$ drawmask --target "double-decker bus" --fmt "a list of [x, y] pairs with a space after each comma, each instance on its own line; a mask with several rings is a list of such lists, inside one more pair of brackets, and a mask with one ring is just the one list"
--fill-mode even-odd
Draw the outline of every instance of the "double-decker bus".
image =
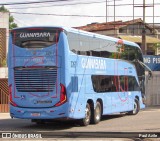
[[142, 53], [140, 47], [134, 43], [111, 37], [91, 33], [71, 28], [61, 27], [26, 27], [13, 29], [10, 34], [9, 43], [8, 61], [9, 75], [10, 107], [10, 115], [15, 118], [30, 119], [37, 123], [48, 121], [51, 119], [77, 119], [81, 125], [87, 126], [91, 123], [96, 124], [100, 122], [102, 115], [112, 114], [119, 112], [123, 112], [134, 115], [138, 113], [140, 109], [145, 108], [145, 105], [143, 100], [144, 92], [144, 83], [145, 79], [144, 74], [144, 69], [139, 62], [143, 62]]

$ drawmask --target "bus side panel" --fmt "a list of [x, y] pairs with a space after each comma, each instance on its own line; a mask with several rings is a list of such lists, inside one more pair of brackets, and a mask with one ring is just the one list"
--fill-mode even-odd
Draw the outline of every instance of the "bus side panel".
[[[85, 78], [85, 87], [86, 85], [85, 90], [85, 98], [88, 99], [92, 99], [94, 103], [94, 108], [96, 105], [96, 101], [98, 100], [102, 100], [103, 108], [102, 106], [103, 110], [103, 114], [102, 112], [103, 115], [112, 113], [112, 104], [111, 100], [112, 96], [112, 93], [109, 92], [107, 93], [108, 92], [104, 93], [105, 92], [99, 93], [95, 92], [93, 87], [94, 83], [91, 78], [92, 74], [90, 75], [87, 74]], [[93, 70], [92, 73], [94, 72]]]
[[128, 111], [134, 110], [133, 109], [134, 99], [133, 92], [129, 91], [128, 94]]
[[69, 46], [66, 34], [64, 33], [63, 32], [64, 46], [64, 54], [62, 58], [62, 67], [61, 74], [64, 74], [63, 78], [62, 78], [65, 85], [66, 86], [67, 94], [68, 107], [67, 109], [68, 113], [68, 117], [70, 118], [77, 119], [84, 118], [85, 114], [85, 110], [86, 102], [84, 98], [84, 88], [85, 90], [84, 81], [84, 75], [82, 75], [81, 71], [84, 71], [78, 67], [79, 57], [80, 56], [75, 55], [71, 55], [71, 51], [69, 50]]
[[73, 81], [71, 85], [72, 85], [72, 91], [70, 95], [69, 102], [69, 113], [70, 111], [69, 116], [70, 118], [79, 119], [84, 118], [85, 116], [85, 109], [87, 101], [87, 99], [85, 97], [85, 80], [84, 82], [85, 78], [84, 79], [85, 75], [77, 74], [78, 83], [77, 81], [78, 86], [78, 90], [76, 91], [74, 91], [75, 88], [73, 87], [77, 87], [75, 82]]

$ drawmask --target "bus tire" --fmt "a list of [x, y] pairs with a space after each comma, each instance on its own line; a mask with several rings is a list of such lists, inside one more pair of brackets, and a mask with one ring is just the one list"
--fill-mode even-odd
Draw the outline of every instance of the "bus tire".
[[94, 124], [98, 124], [100, 122], [102, 114], [102, 107], [99, 101], [96, 102], [96, 108], [95, 106], [94, 113], [92, 115], [92, 123]]
[[82, 126], [86, 126], [90, 124], [91, 118], [91, 108], [89, 103], [87, 103], [86, 106], [85, 113], [85, 117], [84, 118], [80, 120], [80, 125]]
[[135, 99], [134, 104], [134, 109], [131, 111], [127, 113], [130, 115], [134, 115], [138, 114], [138, 113], [140, 109], [140, 107], [138, 99]]

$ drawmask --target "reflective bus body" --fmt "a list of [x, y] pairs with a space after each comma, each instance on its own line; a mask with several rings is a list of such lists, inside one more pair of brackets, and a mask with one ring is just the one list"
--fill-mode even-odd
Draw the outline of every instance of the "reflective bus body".
[[11, 117], [26, 119], [31, 119], [36, 122], [51, 119], [79, 119], [82, 125], [87, 125], [91, 123], [98, 123], [103, 115], [111, 114], [119, 112], [125, 112], [129, 114], [137, 114], [139, 110], [145, 107], [143, 102], [144, 86], [144, 68], [134, 61], [137, 59], [143, 61], [141, 50], [137, 44], [119, 39], [86, 32], [70, 28], [58, 27], [28, 27], [24, 28], [12, 29], [10, 36], [8, 60], [9, 74], [10, 104], [10, 113]]

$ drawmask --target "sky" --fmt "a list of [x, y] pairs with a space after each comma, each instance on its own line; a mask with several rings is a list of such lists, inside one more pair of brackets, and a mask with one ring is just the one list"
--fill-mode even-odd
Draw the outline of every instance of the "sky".
[[[67, 1], [61, 0], [52, 0], [57, 2], [50, 3], [36, 4], [24, 5], [16, 4], [18, 5], [14, 5], [4, 6], [10, 11], [12, 16], [15, 18], [15, 22], [17, 23], [19, 27], [26, 26], [37, 26], [41, 25], [48, 26], [53, 25], [72, 27], [82, 26], [93, 23], [99, 23], [106, 22], [106, 0], [65, 0]], [[115, 11], [115, 21], [120, 20], [125, 21], [132, 20], [133, 18], [133, 5], [132, 7], [133, 0], [115, 0], [115, 4], [117, 5]], [[160, 23], [160, 13], [158, 9], [160, 9], [160, 0], [154, 0], [155, 3], [154, 12], [155, 17], [153, 21], [153, 8], [154, 7], [146, 7], [146, 18], [145, 18], [147, 23], [151, 23], [155, 22], [156, 23]], [[134, 0], [136, 7], [135, 6], [134, 9], [134, 14], [135, 18], [142, 18], [143, 20], [143, 8], [141, 7], [137, 7], [138, 6], [142, 6], [143, 4], [143, 0]], [[107, 22], [114, 21], [114, 8], [113, 3], [114, 5], [114, 0], [107, 0], [107, 13], [108, 17]], [[28, 2], [39, 1], [37, 0], [5, 0], [3, 1], [1, 0], [0, 5], [6, 3]], [[153, 0], [145, 0], [146, 2], [146, 6], [152, 6], [153, 2]], [[55, 14], [58, 16], [52, 15], [34, 15], [33, 13], [48, 14]], [[84, 17], [83, 15], [87, 15], [89, 17]], [[31, 13], [33, 14], [23, 14], [25, 13]], [[38, 0], [43, 2], [45, 0]], [[15, 9], [17, 8], [24, 8], [22, 9]], [[70, 15], [68, 16], [61, 16], [63, 15]], [[37, 8], [32, 8], [34, 7], [39, 7]], [[75, 15], [80, 15], [78, 16], [73, 16]], [[12, 13], [13, 12], [18, 12], [16, 13]]]

